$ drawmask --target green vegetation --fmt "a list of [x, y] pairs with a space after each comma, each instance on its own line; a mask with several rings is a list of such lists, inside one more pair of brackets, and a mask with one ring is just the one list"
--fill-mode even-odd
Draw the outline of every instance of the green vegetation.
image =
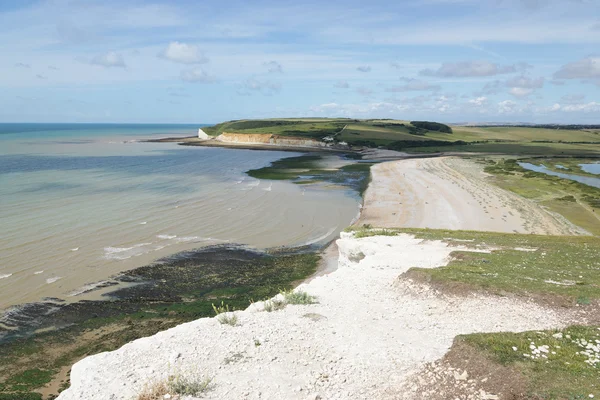
[[[482, 290], [498, 294], [510, 293], [523, 294], [535, 298], [556, 300], [572, 305], [576, 304], [578, 299], [585, 298], [597, 301], [600, 297], [600, 276], [597, 272], [600, 268], [600, 238], [587, 236], [571, 237], [510, 234], [484, 232], [417, 229], [387, 229], [386, 234], [410, 233], [427, 240], [442, 240], [451, 244], [480, 249], [495, 249], [488, 253], [478, 253], [466, 251], [457, 251], [453, 253], [453, 259], [447, 266], [434, 269], [412, 268], [407, 275], [445, 287], [461, 287]], [[379, 234], [379, 230], [368, 230], [356, 227], [355, 229], [362, 237]]]
[[316, 297], [312, 296], [301, 290], [296, 291], [292, 290], [282, 291], [281, 294], [284, 298], [285, 303], [289, 304], [300, 305], [305, 305], [312, 304], [316, 303]]
[[233, 309], [230, 312], [229, 305], [224, 304], [224, 301], [222, 301], [220, 306], [215, 306], [215, 304], [212, 304], [213, 309], [217, 317], [218, 321], [222, 324], [226, 324], [232, 326], [237, 325], [237, 316], [233, 313]]
[[456, 341], [468, 344], [487, 356], [491, 361], [513, 369], [521, 376], [525, 377], [527, 398], [552, 400], [565, 399], [589, 399], [591, 394], [597, 397], [600, 393], [600, 360], [600, 327], [573, 326], [563, 330], [515, 333], [489, 333], [457, 336]]
[[266, 300], [264, 303], [264, 310], [268, 312], [278, 311], [279, 310], [284, 309], [287, 304], [285, 301], [274, 298], [270, 300]]
[[[486, 163], [485, 172], [495, 175], [492, 182], [498, 186], [516, 193], [526, 198], [536, 201], [549, 209], [562, 215], [574, 224], [583, 228], [592, 234], [600, 235], [600, 189], [566, 179], [526, 170], [519, 165], [517, 160], [511, 159], [488, 160], [480, 161]], [[569, 165], [581, 163], [578, 159], [561, 159], [562, 163]]]
[[310, 154], [306, 155], [286, 158], [272, 162], [270, 166], [254, 170], [246, 171], [249, 176], [259, 179], [284, 180], [289, 180], [297, 184], [313, 184], [321, 182], [327, 182], [349, 187], [355, 190], [362, 195], [368, 186], [370, 175], [370, 167], [374, 164], [370, 163], [359, 163], [347, 164], [337, 168], [331, 168], [326, 165], [327, 161], [332, 161], [339, 163], [338, 156], [327, 156]]
[[165, 381], [161, 381], [146, 385], [138, 396], [136, 400], [160, 400], [172, 397], [164, 397], [168, 395], [173, 396], [179, 395], [182, 396], [198, 396], [210, 389], [212, 379], [203, 377], [191, 377], [180, 374], [171, 376]]
[[326, 139], [335, 143], [344, 142], [354, 147], [376, 147], [420, 153], [454, 152], [539, 155], [600, 155], [600, 130], [584, 126], [491, 126], [487, 127], [471, 126], [453, 126], [427, 121], [404, 121], [385, 119], [367, 119], [363, 120], [342, 118], [313, 118], [311, 119], [277, 119], [229, 121], [211, 127], [203, 128], [207, 134], [216, 136], [224, 132], [237, 133], [258, 133], [313, 138], [319, 140]]
[[83, 357], [105, 351], [112, 351], [137, 338], [148, 336], [185, 322], [215, 315], [213, 304], [226, 304], [232, 309], [245, 309], [253, 299], [273, 297], [282, 290], [290, 290], [295, 283], [316, 272], [319, 256], [312, 253], [292, 253], [262, 254], [234, 248], [216, 247], [185, 254], [179, 258], [164, 260], [156, 264], [140, 268], [124, 273], [123, 282], [139, 282], [137, 285], [118, 290], [111, 301], [86, 302], [67, 305], [52, 315], [38, 318], [48, 324], [40, 327], [69, 326], [64, 329], [37, 334], [27, 338], [13, 340], [0, 345], [0, 400], [42, 399], [41, 394], [33, 392], [49, 382], [62, 383], [63, 389], [69, 385], [65, 375], [70, 366]]
[[452, 133], [452, 128], [451, 128], [447, 125], [439, 123], [426, 121], [411, 121], [411, 126], [412, 124], [415, 128], [419, 128], [424, 130], [435, 131], [446, 133]]

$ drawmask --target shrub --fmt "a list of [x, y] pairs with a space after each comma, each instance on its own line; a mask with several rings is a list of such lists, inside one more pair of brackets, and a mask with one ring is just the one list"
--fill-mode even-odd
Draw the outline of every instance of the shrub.
[[287, 291], [281, 291], [282, 296], [287, 304], [316, 304], [316, 298], [310, 295], [303, 291], [298, 291], [291, 290]]
[[215, 304], [212, 304], [213, 309], [217, 317], [218, 321], [222, 324], [227, 324], [233, 326], [237, 325], [237, 316], [233, 312], [233, 310], [230, 311], [229, 306], [222, 301], [220, 306], [215, 306]]
[[146, 385], [138, 396], [136, 400], [160, 400], [164, 399], [166, 395], [175, 396], [171, 399], [177, 399], [181, 396], [197, 396], [208, 390], [212, 381], [212, 378], [201, 377], [199, 378], [189, 377], [178, 374], [178, 375], [171, 376], [166, 380], [161, 381]]
[[264, 310], [268, 312], [277, 311], [282, 309], [286, 307], [286, 302], [282, 300], [274, 299], [270, 299], [272, 300], [266, 300], [264, 303]]

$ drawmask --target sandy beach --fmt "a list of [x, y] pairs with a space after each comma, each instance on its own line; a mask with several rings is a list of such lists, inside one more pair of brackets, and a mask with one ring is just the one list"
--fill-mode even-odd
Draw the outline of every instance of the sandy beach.
[[[223, 325], [215, 318], [203, 318], [128, 344], [118, 350], [88, 357], [73, 366], [70, 387], [59, 396], [58, 400], [93, 399], [133, 399], [146, 386], [175, 374], [211, 379], [210, 389], [201, 396], [206, 399], [421, 399], [419, 388], [411, 383], [427, 364], [440, 359], [449, 350], [456, 335], [469, 333], [537, 330], [563, 327], [572, 322], [568, 314], [522, 299], [478, 294], [462, 297], [443, 295], [426, 285], [401, 277], [410, 267], [435, 268], [448, 264], [453, 250], [487, 252], [491, 249], [451, 245], [442, 241], [425, 241], [408, 234], [355, 238], [352, 233], [342, 233], [337, 243], [337, 254], [330, 248], [326, 261], [329, 269], [296, 288], [316, 297], [317, 303], [308, 305], [288, 305], [283, 310], [268, 312], [264, 310], [264, 302], [255, 302], [247, 310], [234, 312], [238, 319], [236, 326]], [[571, 227], [532, 204], [485, 183], [484, 177], [472, 163], [452, 158], [390, 162], [375, 166], [360, 222], [382, 227], [408, 226], [438, 228], [493, 230], [505, 232], [575, 233]], [[469, 399], [498, 399], [496, 395], [482, 389], [488, 378], [467, 381], [461, 392]], [[458, 371], [456, 380], [460, 385], [465, 373]]]
[[559, 235], [579, 234], [584, 232], [559, 216], [551, 214], [538, 205], [519, 196], [496, 187], [486, 182], [487, 175], [482, 171], [483, 167], [469, 160], [450, 157], [405, 160], [382, 163], [372, 167], [372, 181], [365, 195], [364, 206], [357, 225], [368, 224], [381, 228], [404, 227], [460, 230], [468, 230]]

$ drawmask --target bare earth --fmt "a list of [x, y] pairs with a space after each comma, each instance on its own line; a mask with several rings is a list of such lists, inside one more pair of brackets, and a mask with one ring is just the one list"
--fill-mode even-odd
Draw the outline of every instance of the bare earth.
[[525, 233], [560, 235], [580, 234], [584, 232], [561, 217], [551, 214], [535, 203], [487, 183], [481, 166], [469, 160], [447, 157], [396, 161], [379, 164], [372, 168], [372, 183], [366, 192], [363, 211], [357, 225], [368, 224], [377, 227], [404, 227]]
[[[453, 247], [441, 241], [424, 241], [407, 234], [356, 239], [351, 234], [343, 233], [338, 241], [337, 270], [329, 269], [298, 288], [317, 297], [318, 303], [310, 305], [289, 305], [281, 311], [265, 312], [262, 301], [255, 303], [246, 310], [234, 312], [239, 317], [237, 326], [222, 325], [214, 318], [203, 318], [128, 344], [116, 351], [88, 357], [74, 365], [71, 375], [72, 386], [59, 396], [58, 400], [95, 399], [133, 399], [145, 385], [172, 375], [212, 377], [211, 389], [202, 395], [202, 399], [359, 399], [380, 400], [424, 398], [412, 382], [427, 364], [441, 358], [449, 350], [455, 335], [478, 332], [521, 331], [564, 327], [572, 322], [566, 314], [515, 298], [474, 295], [463, 297], [441, 296], [426, 285], [417, 285], [400, 275], [412, 267], [435, 268], [448, 264], [452, 251], [470, 249], [463, 247]], [[367, 193], [361, 222], [381, 227], [408, 226], [438, 228], [492, 230], [559, 234], [572, 232], [572, 228], [535, 205], [485, 183], [479, 168], [472, 163], [452, 158], [391, 162], [374, 167], [373, 180]], [[482, 390], [483, 380], [468, 380], [458, 371], [457, 382], [465, 382], [460, 399], [497, 399], [496, 395]]]

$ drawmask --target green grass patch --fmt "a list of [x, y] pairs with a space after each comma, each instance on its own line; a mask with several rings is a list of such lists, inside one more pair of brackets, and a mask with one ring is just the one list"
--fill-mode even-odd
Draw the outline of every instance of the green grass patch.
[[[447, 266], [433, 269], [414, 268], [410, 270], [434, 283], [460, 283], [472, 288], [500, 294], [509, 293], [549, 296], [556, 296], [576, 304], [577, 299], [584, 298], [593, 300], [600, 299], [600, 238], [587, 236], [578, 236], [568, 237], [493, 233], [487, 232], [414, 229], [387, 229], [384, 234], [393, 235], [401, 233], [410, 233], [427, 240], [442, 240], [451, 244], [470, 247], [475, 249], [498, 248], [490, 253], [478, 253], [466, 251], [457, 251], [453, 253], [453, 259]], [[361, 237], [379, 235], [381, 231], [356, 227], [356, 233]]]
[[516, 369], [526, 378], [529, 398], [552, 400], [565, 399], [590, 399], [589, 395], [600, 396], [600, 360], [600, 327], [571, 326], [563, 330], [514, 333], [490, 333], [463, 335], [456, 338], [476, 348], [495, 362]]

